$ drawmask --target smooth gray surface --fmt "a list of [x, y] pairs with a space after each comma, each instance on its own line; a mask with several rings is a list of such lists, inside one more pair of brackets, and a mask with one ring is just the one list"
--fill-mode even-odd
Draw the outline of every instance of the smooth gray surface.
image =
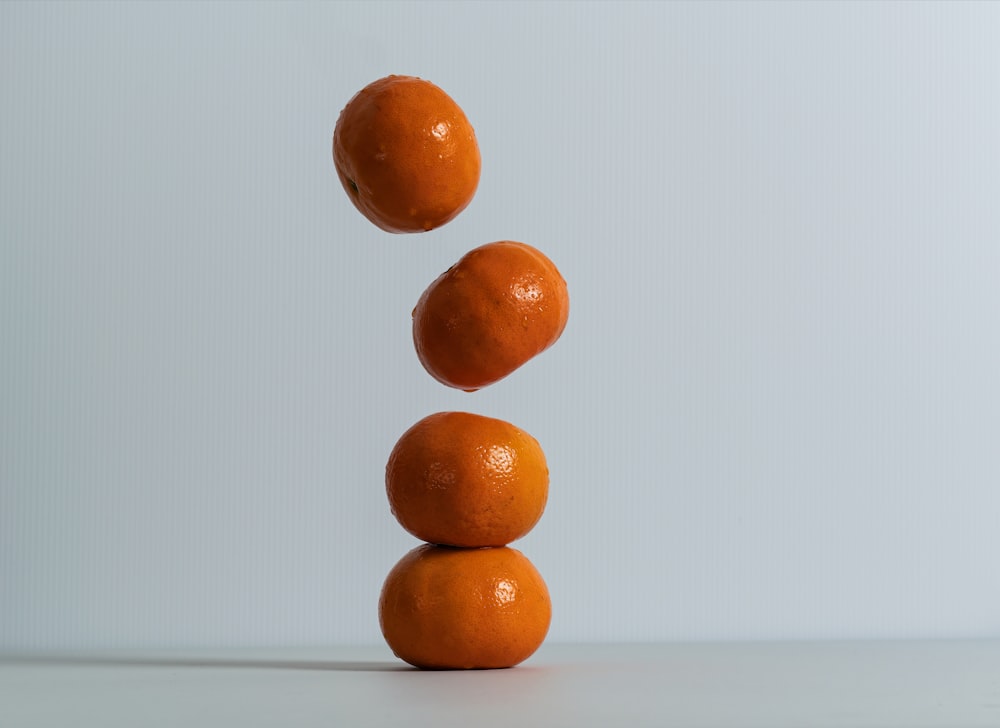
[[230, 728], [283, 725], [299, 728], [342, 726], [475, 726], [479, 728], [528, 726], [644, 726], [810, 728], [825, 726], [892, 728], [1000, 726], [1000, 641], [958, 642], [902, 642], [571, 645], [546, 645], [525, 664], [510, 670], [471, 672], [421, 672], [398, 663], [384, 646], [249, 651], [131, 652], [12, 657], [0, 661], [0, 724], [8, 728], [199, 726]]

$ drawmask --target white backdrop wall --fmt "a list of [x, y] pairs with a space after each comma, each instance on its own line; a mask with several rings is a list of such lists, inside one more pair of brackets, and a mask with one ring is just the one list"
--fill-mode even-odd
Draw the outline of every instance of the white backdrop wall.
[[[416, 542], [394, 523], [385, 500], [382, 469], [397, 436], [434, 410], [463, 409], [508, 419], [536, 435], [547, 452], [553, 480], [547, 513], [533, 532], [517, 544], [548, 578], [556, 610], [549, 640], [666, 640], [1000, 635], [1000, 204], [1000, 4], [523, 3], [129, 4], [4, 2], [0, 18], [0, 648], [379, 642], [375, 603], [384, 574]], [[479, 137], [485, 167], [477, 198], [455, 222], [429, 234], [396, 237], [377, 230], [351, 207], [334, 174], [329, 141], [340, 107], [364, 84], [390, 73], [416, 74], [440, 84], [466, 109]], [[556, 346], [503, 382], [473, 395], [447, 390], [423, 372], [412, 349], [409, 312], [424, 287], [469, 248], [504, 237], [536, 244], [560, 266], [571, 288], [571, 323]]]

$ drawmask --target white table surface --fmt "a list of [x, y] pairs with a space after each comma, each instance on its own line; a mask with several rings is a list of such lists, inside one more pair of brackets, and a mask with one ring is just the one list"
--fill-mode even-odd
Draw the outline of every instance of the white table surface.
[[565, 645], [547, 644], [528, 661], [515, 669], [465, 672], [421, 672], [399, 663], [384, 646], [245, 650], [133, 651], [62, 654], [0, 655], [0, 726], [6, 728], [182, 726], [223, 728], [341, 726], [602, 726], [754, 726], [807, 728], [813, 726], [948, 726], [1000, 726], [1000, 641], [911, 641], [895, 642]]

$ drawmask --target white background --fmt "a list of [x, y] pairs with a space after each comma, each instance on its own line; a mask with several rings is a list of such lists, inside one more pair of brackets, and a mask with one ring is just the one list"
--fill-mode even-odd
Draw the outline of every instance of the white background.
[[[556, 609], [549, 641], [1000, 636], [1000, 288], [1000, 4], [637, 4], [70, 4], [0, 4], [0, 648], [380, 642], [375, 605], [384, 574], [416, 541], [394, 523], [385, 500], [382, 469], [393, 443], [410, 424], [435, 410], [464, 409], [510, 420], [537, 436], [553, 475], [548, 509], [533, 533], [516, 544], [547, 577]], [[477, 130], [484, 163], [479, 193], [459, 219], [432, 233], [397, 237], [379, 231], [351, 207], [334, 174], [329, 145], [337, 113], [358, 88], [388, 73], [419, 75], [440, 85], [462, 105]], [[571, 321], [558, 344], [509, 378], [475, 395], [448, 390], [423, 372], [412, 349], [409, 311], [426, 285], [471, 247], [504, 237], [532, 243], [558, 263], [571, 289]]]

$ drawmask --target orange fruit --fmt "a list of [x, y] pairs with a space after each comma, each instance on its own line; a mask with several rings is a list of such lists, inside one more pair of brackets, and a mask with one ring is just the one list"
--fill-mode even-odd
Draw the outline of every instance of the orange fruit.
[[333, 135], [333, 157], [337, 173], [350, 200], [362, 214], [381, 229], [395, 233], [421, 232], [436, 228], [450, 221], [470, 203], [476, 191], [480, 176], [481, 160], [474, 129], [457, 103], [441, 89], [428, 81], [413, 77], [392, 75], [369, 84], [354, 96], [340, 113]]
[[569, 312], [569, 301], [566, 283], [556, 266], [540, 251], [526, 244], [513, 241], [499, 241], [473, 249], [439, 277], [424, 291], [413, 312], [413, 338], [418, 357], [428, 373], [443, 384], [468, 391], [474, 391], [500, 380], [555, 343], [565, 328]]
[[392, 569], [384, 582], [379, 601], [379, 621], [384, 638], [396, 656], [416, 667], [438, 669], [502, 668], [514, 666], [531, 656], [544, 641], [551, 619], [550, 595], [541, 576], [530, 561], [517, 550], [507, 547], [472, 549], [460, 549], [424, 544], [410, 551]]
[[549, 473], [544, 452], [534, 437], [506, 421], [464, 412], [441, 412], [423, 418], [402, 435], [391, 452], [386, 467], [386, 489], [391, 510], [403, 528], [419, 539], [432, 543], [463, 547], [503, 546], [527, 534], [540, 519], [547, 501]]

